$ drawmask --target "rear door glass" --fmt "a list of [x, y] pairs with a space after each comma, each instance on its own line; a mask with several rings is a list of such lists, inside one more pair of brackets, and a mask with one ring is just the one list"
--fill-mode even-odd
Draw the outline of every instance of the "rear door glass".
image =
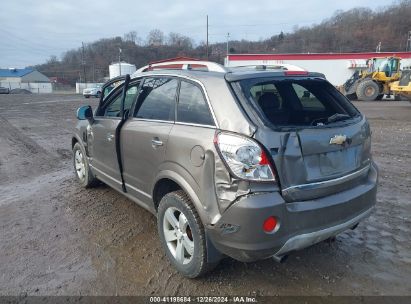
[[179, 94], [179, 99], [177, 109], [177, 121], [180, 122], [197, 124], [206, 125], [214, 125], [212, 117], [208, 106], [206, 100], [200, 87], [192, 83], [184, 81], [181, 81], [181, 84]]

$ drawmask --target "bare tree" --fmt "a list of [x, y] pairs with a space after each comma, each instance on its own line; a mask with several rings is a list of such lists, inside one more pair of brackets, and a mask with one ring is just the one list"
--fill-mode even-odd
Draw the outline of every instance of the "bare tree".
[[169, 45], [179, 47], [185, 49], [190, 49], [194, 46], [193, 45], [192, 39], [186, 36], [174, 32], [170, 32], [172, 33], [169, 33], [167, 41]]
[[125, 34], [124, 35], [124, 40], [127, 41], [132, 42], [137, 45], [141, 45], [142, 39], [139, 37], [137, 32], [135, 31], [131, 31]]
[[164, 34], [161, 30], [157, 29], [154, 29], [150, 31], [147, 37], [147, 44], [150, 46], [159, 46], [164, 45]]

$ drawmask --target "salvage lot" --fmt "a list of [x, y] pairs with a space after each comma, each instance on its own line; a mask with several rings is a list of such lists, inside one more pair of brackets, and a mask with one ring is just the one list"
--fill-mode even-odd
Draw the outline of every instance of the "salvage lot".
[[89, 190], [81, 189], [75, 180], [71, 164], [71, 132], [75, 122], [75, 109], [84, 104], [97, 105], [97, 99], [86, 100], [77, 95], [0, 95], [0, 227], [0, 294], [5, 295], [29, 294], [34, 295], [328, 295], [411, 295], [411, 149], [411, 103], [387, 101], [383, 102], [355, 103], [370, 120], [373, 133], [373, 155], [380, 169], [380, 178], [377, 207], [373, 214], [355, 230], [342, 233], [334, 243], [321, 243], [291, 255], [285, 264], [279, 264], [271, 260], [248, 264], [226, 259], [210, 274], [203, 278], [192, 280], [181, 277], [166, 259], [161, 249], [157, 234], [155, 217], [115, 191], [103, 185]]

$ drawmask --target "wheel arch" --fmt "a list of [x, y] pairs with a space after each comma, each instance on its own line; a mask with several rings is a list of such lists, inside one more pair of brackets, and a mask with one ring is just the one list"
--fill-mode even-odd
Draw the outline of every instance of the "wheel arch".
[[79, 143], [84, 146], [81, 139], [80, 138], [77, 134], [73, 134], [71, 141], [71, 148], [73, 148], [76, 143]]
[[191, 185], [179, 174], [173, 171], [169, 170], [164, 170], [159, 173], [156, 178], [153, 189], [152, 194], [155, 210], [157, 211], [160, 202], [162, 197], [168, 193], [177, 190], [181, 189], [188, 195], [200, 217], [204, 225], [210, 224], [210, 219], [200, 199]]
[[162, 197], [168, 193], [175, 191], [180, 189], [186, 193], [192, 202], [196, 210], [205, 229], [206, 242], [207, 250], [207, 258], [208, 262], [213, 263], [217, 263], [221, 260], [222, 256], [221, 252], [217, 249], [212, 241], [207, 228], [211, 221], [210, 216], [204, 206], [201, 202], [195, 191], [191, 185], [179, 174], [173, 171], [169, 170], [165, 170], [160, 172], [157, 177], [153, 189], [152, 194], [152, 198], [156, 212]]
[[[71, 144], [71, 146], [72, 150], [74, 146], [77, 142], [78, 143], [82, 146], [85, 151], [87, 157], [89, 157], [89, 153], [88, 149], [87, 142], [84, 142], [87, 140], [85, 131], [81, 132], [81, 130], [78, 130], [79, 133], [75, 133], [72, 135]], [[83, 139], [81, 136], [81, 135], [84, 137]]]

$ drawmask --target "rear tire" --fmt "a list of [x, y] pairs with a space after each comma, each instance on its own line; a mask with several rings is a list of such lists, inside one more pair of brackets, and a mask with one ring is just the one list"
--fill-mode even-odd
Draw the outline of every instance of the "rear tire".
[[180, 273], [189, 278], [196, 278], [212, 270], [218, 263], [209, 263], [207, 260], [207, 251], [205, 231], [203, 225], [195, 208], [186, 193], [181, 190], [167, 193], [161, 200], [158, 209], [158, 214], [157, 218], [158, 224], [158, 231], [162, 245], [170, 262]]
[[359, 83], [356, 92], [357, 95], [359, 100], [366, 101], [371, 101], [376, 100], [376, 99], [380, 94], [380, 89], [377, 83], [371, 80], [366, 80]]
[[87, 157], [84, 149], [81, 144], [77, 142], [73, 147], [73, 165], [76, 177], [76, 178], [83, 188], [89, 188], [94, 186], [98, 183], [97, 179], [91, 171], [89, 165]]

